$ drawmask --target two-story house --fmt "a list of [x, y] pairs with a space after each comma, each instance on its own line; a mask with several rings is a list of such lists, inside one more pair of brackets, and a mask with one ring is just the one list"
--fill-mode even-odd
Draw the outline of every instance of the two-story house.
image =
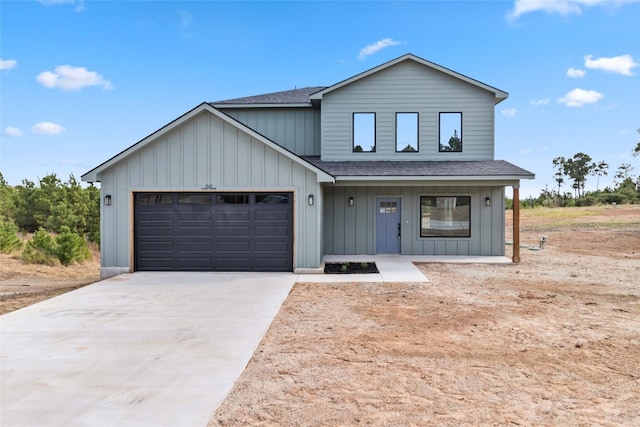
[[[208, 271], [289, 271], [319, 268], [325, 254], [348, 255], [372, 254], [504, 256], [505, 221], [504, 208], [505, 187], [513, 186], [516, 203], [520, 179], [534, 179], [534, 174], [503, 160], [494, 160], [494, 106], [508, 97], [507, 93], [413, 55], [408, 54], [328, 87], [311, 87], [209, 103], [203, 103], [82, 176], [83, 181], [100, 182], [103, 204], [101, 211], [102, 277], [125, 272], [151, 270]], [[517, 263], [517, 214], [514, 223], [514, 259]]]

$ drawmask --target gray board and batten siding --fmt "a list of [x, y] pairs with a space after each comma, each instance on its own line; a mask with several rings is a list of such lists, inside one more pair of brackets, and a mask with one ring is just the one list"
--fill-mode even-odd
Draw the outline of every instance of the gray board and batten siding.
[[[389, 186], [325, 186], [323, 191], [324, 203], [324, 249], [326, 253], [338, 255], [376, 254], [376, 200], [382, 197], [400, 197], [401, 209], [401, 246], [400, 253], [404, 255], [452, 255], [503, 256], [505, 232], [504, 221], [504, 186], [421, 186], [415, 185]], [[420, 196], [471, 196], [471, 223], [470, 238], [454, 238], [420, 237]], [[492, 200], [491, 206], [487, 207], [484, 200], [488, 197]], [[354, 206], [349, 206], [348, 200], [352, 196], [354, 200]]]
[[225, 113], [273, 141], [277, 141], [279, 145], [298, 155], [305, 156], [313, 156], [320, 155], [320, 109], [311, 107], [291, 108], [261, 108], [257, 109], [227, 108], [223, 105], [218, 107]]
[[[391, 158], [398, 160], [494, 160], [494, 111], [496, 100], [495, 93], [414, 61], [407, 60], [390, 66], [323, 95], [321, 116], [322, 126], [322, 149], [321, 156], [323, 160], [386, 160]], [[376, 112], [376, 153], [352, 153], [352, 115], [358, 112]], [[440, 112], [461, 112], [463, 117], [463, 148], [461, 153], [439, 152], [439, 116]], [[396, 112], [417, 112], [419, 116], [419, 151], [408, 153], [396, 152], [395, 138]]]
[[[105, 275], [130, 271], [133, 267], [133, 205], [135, 193], [155, 191], [174, 193], [199, 191], [216, 192], [278, 192], [292, 192], [294, 200], [294, 268], [320, 265], [321, 256], [321, 212], [320, 181], [332, 181], [331, 177], [222, 113], [207, 105], [203, 104], [83, 176], [84, 181], [100, 181], [102, 198], [107, 194], [112, 195], [112, 204], [101, 208], [101, 264]], [[307, 200], [309, 194], [316, 195], [317, 203], [309, 207]]]

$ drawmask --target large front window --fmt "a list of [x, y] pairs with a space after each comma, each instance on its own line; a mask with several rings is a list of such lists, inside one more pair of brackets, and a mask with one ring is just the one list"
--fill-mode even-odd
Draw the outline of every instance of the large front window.
[[471, 196], [420, 196], [420, 237], [470, 237], [470, 208]]
[[375, 125], [375, 113], [353, 113], [353, 152], [376, 152]]

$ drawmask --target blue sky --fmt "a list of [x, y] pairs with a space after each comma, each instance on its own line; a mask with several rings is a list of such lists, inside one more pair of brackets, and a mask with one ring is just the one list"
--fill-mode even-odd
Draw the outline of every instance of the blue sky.
[[[496, 159], [507, 160], [536, 173], [536, 181], [522, 181], [521, 197], [537, 196], [544, 187], [554, 188], [552, 158], [583, 152], [610, 165], [609, 176], [600, 178], [599, 188], [612, 184], [615, 172], [622, 163], [632, 163], [634, 176], [640, 174], [640, 159], [630, 155], [640, 137], [640, 10], [639, 1], [566, 0], [337, 2], [103, 1], [77, 0], [5, 1], [0, 2], [0, 170], [10, 185], [18, 185], [24, 178], [34, 181], [52, 171], [65, 181], [73, 173], [76, 178], [201, 103], [308, 86], [330, 85], [409, 52], [510, 93], [510, 98], [496, 106]], [[596, 178], [589, 178], [587, 189], [595, 189]]]

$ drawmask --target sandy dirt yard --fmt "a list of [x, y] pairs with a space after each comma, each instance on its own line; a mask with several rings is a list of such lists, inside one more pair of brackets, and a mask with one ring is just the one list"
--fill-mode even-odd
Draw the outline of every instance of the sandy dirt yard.
[[[640, 426], [640, 207], [615, 207], [522, 211], [521, 244], [537, 245], [544, 234], [549, 240], [542, 251], [522, 249], [520, 265], [419, 264], [431, 283], [296, 284], [234, 389], [212, 417], [208, 425], [239, 426], [478, 426], [532, 425], [557, 426]], [[510, 215], [506, 239], [511, 240]]]
[[16, 255], [0, 254], [0, 315], [20, 308], [61, 294], [99, 280], [100, 259], [99, 253], [94, 250], [92, 259], [82, 264], [74, 264], [70, 266], [51, 266], [26, 264]]

